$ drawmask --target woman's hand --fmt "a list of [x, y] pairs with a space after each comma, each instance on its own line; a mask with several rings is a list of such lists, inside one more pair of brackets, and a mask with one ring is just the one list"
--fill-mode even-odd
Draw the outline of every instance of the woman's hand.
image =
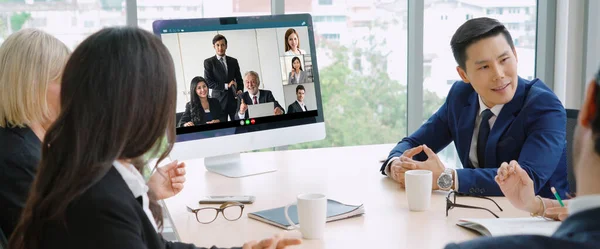
[[259, 242], [253, 241], [248, 242], [243, 245], [242, 249], [283, 249], [288, 247], [288, 246], [301, 244], [302, 241], [299, 239], [283, 238], [283, 235], [279, 234], [272, 237], [273, 238], [264, 239]]
[[183, 126], [186, 127], [194, 126], [194, 123], [190, 121], [190, 122], [185, 123]]
[[185, 169], [185, 163], [180, 163], [176, 160], [164, 166], [156, 168], [158, 169], [153, 173], [149, 180], [147, 184], [150, 189], [156, 194], [157, 199], [162, 200], [173, 196], [180, 192], [184, 188], [186, 170]]
[[205, 123], [207, 124], [211, 124], [218, 123], [221, 121], [217, 119], [214, 119], [216, 120], [212, 120]]

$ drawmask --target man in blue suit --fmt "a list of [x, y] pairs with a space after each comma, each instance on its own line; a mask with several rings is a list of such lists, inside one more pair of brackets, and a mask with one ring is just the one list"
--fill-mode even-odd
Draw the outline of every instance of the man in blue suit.
[[[574, 136], [573, 151], [574, 170], [578, 192], [577, 197], [569, 201], [569, 217], [562, 223], [554, 234], [550, 237], [532, 235], [510, 236], [477, 239], [459, 244], [448, 244], [445, 249], [469, 249], [473, 248], [502, 249], [524, 248], [533, 249], [561, 249], [572, 248], [583, 249], [600, 248], [600, 184], [598, 180], [600, 176], [600, 70], [595, 80], [589, 84], [584, 102], [579, 114], [578, 123]], [[503, 192], [513, 205], [520, 207], [535, 206], [545, 208], [540, 202], [541, 198], [535, 198], [533, 182], [519, 164], [503, 164], [498, 171], [497, 180]], [[535, 212], [543, 214], [546, 210]]]
[[[413, 169], [424, 169], [433, 171], [433, 189], [454, 189], [460, 192], [493, 196], [503, 194], [494, 180], [497, 168], [503, 163], [516, 159], [533, 180], [536, 193], [543, 197], [554, 198], [549, 188], [554, 187], [564, 197], [568, 191], [566, 163], [566, 111], [556, 95], [539, 79], [528, 81], [517, 76], [517, 55], [510, 35], [506, 28], [496, 20], [484, 17], [472, 19], [460, 26], [453, 36], [451, 42], [452, 50], [458, 65], [456, 69], [462, 80], [453, 85], [445, 102], [436, 113], [413, 134], [401, 140], [391, 152], [380, 170], [404, 186], [404, 172]], [[455, 144], [463, 169], [446, 169], [435, 153], [446, 147], [451, 141]]]

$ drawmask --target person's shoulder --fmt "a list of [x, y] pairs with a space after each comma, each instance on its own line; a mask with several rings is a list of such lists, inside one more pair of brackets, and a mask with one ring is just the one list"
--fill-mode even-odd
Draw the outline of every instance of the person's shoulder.
[[[28, 154], [30, 151], [28, 144], [37, 146], [39, 144], [39, 140], [31, 130], [27, 127], [22, 128], [16, 127], [0, 127], [0, 148], [4, 148], [0, 152], [0, 157], [12, 155], [17, 154]], [[38, 141], [33, 141], [35, 139]]]
[[206, 63], [209, 63], [214, 60], [216, 60], [216, 56], [212, 56], [207, 58], [203, 61]]
[[559, 238], [535, 235], [518, 235], [514, 236], [485, 237], [456, 244], [448, 244], [444, 249], [474, 249], [478, 248], [501, 249], [523, 248], [534, 249], [552, 249], [575, 248], [592, 248], [586, 246], [586, 244], [573, 241], [564, 240]]
[[259, 91], [261, 95], [263, 94], [268, 95], [272, 95], [272, 92], [269, 90], [264, 89], [260, 89]]
[[558, 98], [554, 92], [541, 80], [537, 78], [534, 79], [530, 81], [520, 78], [519, 79], [519, 84], [524, 84], [527, 95], [530, 98], [539, 98], [541, 97], [546, 98], [559, 99]]
[[461, 80], [460, 80], [453, 83], [449, 91], [447, 96], [447, 100], [451, 100], [454, 103], [462, 103], [468, 101], [469, 97], [473, 94], [475, 93], [475, 91], [471, 84], [465, 82]]
[[111, 167], [105, 175], [97, 182], [90, 187], [69, 205], [69, 212], [76, 216], [83, 215], [91, 215], [114, 211], [118, 213], [129, 213], [127, 210], [133, 211], [135, 200], [128, 187], [117, 170]]
[[214, 98], [209, 98], [211, 97], [207, 98], [210, 105], [216, 104], [220, 104], [219, 103], [218, 99]]
[[541, 109], [545, 110], [550, 109], [560, 109], [564, 112], [566, 112], [563, 105], [554, 92], [541, 80], [536, 78], [531, 81], [519, 78], [519, 84], [523, 85], [525, 92], [525, 98], [523, 106], [528, 108], [526, 109]]

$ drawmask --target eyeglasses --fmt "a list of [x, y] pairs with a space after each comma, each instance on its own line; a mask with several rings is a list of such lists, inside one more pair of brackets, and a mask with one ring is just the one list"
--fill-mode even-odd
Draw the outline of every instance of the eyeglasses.
[[212, 207], [208, 207], [204, 208], [194, 209], [187, 207], [188, 211], [195, 214], [196, 218], [199, 223], [206, 224], [213, 222], [217, 217], [220, 212], [226, 220], [233, 221], [238, 220], [242, 215], [244, 207], [244, 204], [237, 202], [227, 202], [222, 204], [219, 208]]
[[[471, 197], [489, 200], [493, 202], [499, 209], [500, 211], [504, 210], [492, 199], [488, 197], [469, 194], [465, 193], [461, 193], [456, 191], [450, 191], [450, 192], [446, 198], [446, 216], [448, 216], [448, 212], [449, 210], [454, 208], [455, 207], [463, 208], [478, 209], [485, 210], [489, 212], [497, 218], [499, 218], [500, 217], [490, 210], [486, 208], [467, 205], [459, 204], [456, 203], [456, 197], [458, 196], [462, 196]], [[453, 201], [451, 201], [451, 196], [453, 196]]]

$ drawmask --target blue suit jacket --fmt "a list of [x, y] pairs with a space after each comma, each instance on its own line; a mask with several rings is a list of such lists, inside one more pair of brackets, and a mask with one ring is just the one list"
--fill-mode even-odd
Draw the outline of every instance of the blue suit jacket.
[[459, 244], [449, 244], [444, 249], [473, 249], [477, 248], [496, 249], [514, 249], [518, 248], [537, 249], [565, 249], [569, 248], [584, 249], [600, 248], [600, 208], [597, 208], [572, 215], [560, 225], [556, 232], [550, 237], [531, 235], [508, 236], [498, 237], [489, 237], [473, 240]]
[[[556, 95], [539, 79], [529, 81], [519, 78], [518, 85], [513, 99], [504, 105], [490, 132], [485, 150], [486, 164], [475, 169], [470, 162], [469, 155], [476, 117], [479, 109], [478, 95], [470, 85], [460, 81], [453, 85], [445, 102], [435, 114], [415, 132], [398, 143], [390, 153], [388, 158], [381, 168], [382, 174], [389, 160], [393, 157], [400, 156], [406, 150], [419, 145], [425, 144], [437, 153], [453, 141], [464, 169], [457, 169], [459, 187], [457, 191], [491, 196], [503, 194], [494, 179], [501, 163], [516, 160], [529, 175], [534, 183], [535, 192], [543, 197], [554, 198], [550, 190], [553, 185], [563, 198], [568, 191], [566, 160], [566, 111]], [[422, 152], [414, 158], [418, 160], [426, 160], [426, 155]]]

